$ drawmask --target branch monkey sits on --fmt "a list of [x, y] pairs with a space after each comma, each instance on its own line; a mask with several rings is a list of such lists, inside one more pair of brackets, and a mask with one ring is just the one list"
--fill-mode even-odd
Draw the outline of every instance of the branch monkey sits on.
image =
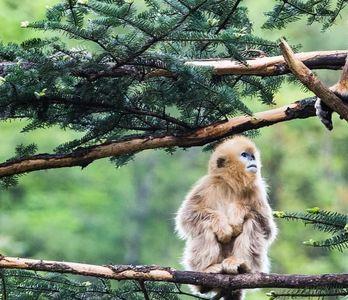
[[[237, 136], [222, 143], [217, 147], [211, 156], [209, 163], [208, 174], [201, 178], [193, 187], [186, 197], [178, 211], [176, 219], [176, 229], [182, 239], [186, 240], [183, 258], [183, 265], [188, 270], [215, 273], [223, 273], [234, 274], [246, 272], [269, 272], [269, 261], [267, 255], [268, 247], [276, 237], [277, 229], [272, 216], [272, 212], [267, 200], [266, 186], [261, 176], [261, 165], [259, 152], [254, 144], [247, 137]], [[242, 291], [236, 291], [232, 299], [243, 299]], [[192, 287], [194, 291], [205, 292], [210, 291], [205, 287]]]

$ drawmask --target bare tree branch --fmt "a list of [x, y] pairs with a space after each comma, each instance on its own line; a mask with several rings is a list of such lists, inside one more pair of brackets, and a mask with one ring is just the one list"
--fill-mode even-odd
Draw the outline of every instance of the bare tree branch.
[[281, 40], [280, 46], [282, 50], [283, 55], [289, 67], [294, 75], [309, 89], [315, 94], [328, 106], [333, 110], [337, 112], [342, 118], [348, 121], [348, 106], [345, 105], [338, 96], [337, 96], [316, 77], [294, 54], [291, 48], [285, 40]]
[[193, 130], [188, 133], [180, 135], [162, 135], [152, 136], [148, 135], [138, 136], [133, 136], [120, 141], [112, 141], [89, 147], [83, 148], [79, 148], [70, 153], [58, 154], [40, 154], [18, 159], [8, 161], [0, 164], [0, 177], [9, 176], [38, 170], [78, 166], [85, 167], [95, 160], [107, 157], [116, 156], [139, 152], [143, 150], [170, 147], [184, 147], [201, 146], [219, 139], [250, 130], [259, 128], [290, 120], [307, 118], [315, 115], [314, 104], [313, 98], [307, 98], [282, 107], [257, 113], [252, 116], [241, 116]]
[[[275, 56], [273, 57], [262, 57], [251, 60], [247, 60], [245, 65], [237, 61], [225, 59], [197, 60], [187, 61], [186, 64], [190, 65], [212, 67], [213, 71], [216, 75], [246, 75], [269, 76], [276, 76], [286, 74], [291, 72], [286, 63], [283, 56]], [[338, 50], [334, 51], [322, 51], [306, 52], [295, 54], [296, 58], [303, 62], [309, 69], [340, 69], [344, 66], [346, 57], [348, 53], [348, 50]]]
[[169, 267], [149, 266], [119, 265], [106, 265], [102, 266], [78, 263], [40, 260], [0, 256], [0, 268], [21, 269], [62, 273], [66, 273], [119, 280], [156, 281], [172, 282], [176, 283], [185, 284], [203, 285], [215, 288], [215, 287], [237, 289], [272, 288], [286, 288], [325, 287], [333, 285], [337, 287], [348, 287], [348, 274], [299, 275], [288, 275], [259, 273], [234, 275], [205, 273], [188, 271], [180, 271]]

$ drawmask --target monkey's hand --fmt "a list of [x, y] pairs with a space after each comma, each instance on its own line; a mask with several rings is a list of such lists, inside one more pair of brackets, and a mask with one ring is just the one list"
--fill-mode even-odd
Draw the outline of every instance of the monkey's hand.
[[216, 236], [218, 241], [222, 243], [226, 243], [230, 242], [233, 233], [233, 229], [229, 223], [228, 225], [228, 222], [226, 218], [222, 216], [217, 216], [213, 223], [212, 224], [212, 229]]

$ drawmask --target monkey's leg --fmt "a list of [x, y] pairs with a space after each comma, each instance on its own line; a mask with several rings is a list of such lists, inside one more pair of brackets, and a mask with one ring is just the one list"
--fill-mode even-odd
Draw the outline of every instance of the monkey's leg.
[[239, 268], [238, 273], [244, 273], [255, 272], [259, 271], [262, 264], [259, 260], [262, 260], [267, 246], [262, 229], [258, 225], [256, 221], [252, 219], [248, 219], [244, 224], [242, 233], [237, 237], [235, 238], [231, 256], [235, 258], [239, 264]]
[[[222, 268], [220, 263], [222, 259], [221, 254], [221, 246], [217, 241], [215, 235], [213, 231], [206, 230], [204, 233], [198, 236], [187, 241], [184, 256], [184, 263], [187, 270], [197, 271], [202, 272], [217, 273], [221, 272]], [[192, 290], [195, 292], [205, 293], [212, 290], [209, 288], [198, 286], [191, 286]]]

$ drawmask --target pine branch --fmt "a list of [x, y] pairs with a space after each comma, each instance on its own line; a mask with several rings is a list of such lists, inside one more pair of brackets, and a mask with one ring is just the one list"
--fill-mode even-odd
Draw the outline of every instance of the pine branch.
[[348, 215], [340, 214], [342, 213], [331, 212], [319, 209], [317, 206], [313, 208], [307, 209], [307, 213], [297, 212], [292, 212], [274, 211], [273, 213], [274, 217], [289, 220], [295, 220], [304, 222], [307, 226], [307, 224], [313, 225], [315, 229], [333, 234], [331, 237], [321, 241], [315, 241], [311, 239], [302, 243], [309, 246], [317, 247], [326, 248], [330, 250], [337, 249], [342, 252], [344, 248], [348, 248]]
[[289, 220], [298, 220], [302, 221], [306, 224], [314, 225], [315, 228], [321, 231], [327, 232], [334, 233], [345, 230], [348, 220], [348, 216], [343, 214], [322, 210], [317, 207], [312, 208], [308, 209], [306, 213], [302, 212], [292, 212], [274, 211], [273, 213], [274, 217]]
[[61, 273], [65, 273], [119, 280], [135, 280], [171, 282], [183, 284], [205, 285], [213, 288], [217, 287], [222, 288], [242, 289], [267, 288], [271, 287], [278, 288], [308, 288], [313, 287], [318, 288], [333, 285], [336, 287], [344, 288], [348, 287], [348, 274], [299, 275], [288, 275], [259, 273], [234, 275], [205, 273], [188, 271], [181, 271], [166, 267], [152, 266], [112, 265], [106, 265], [102, 266], [68, 262], [50, 261], [21, 258], [17, 258], [0, 256], [0, 268], [9, 269], [20, 269]]
[[272, 291], [266, 294], [269, 296], [269, 300], [281, 299], [285, 299], [308, 298], [310, 299], [315, 298], [322, 299], [325, 297], [332, 297], [347, 296], [348, 294], [348, 289], [344, 288], [328, 287], [321, 288], [323, 289], [318, 288], [297, 290], [297, 289], [293, 290], [274, 292], [276, 291]]
[[134, 136], [117, 141], [105, 143], [85, 148], [80, 148], [70, 153], [64, 154], [40, 154], [31, 156], [21, 159], [15, 159], [0, 164], [0, 178], [33, 171], [38, 170], [78, 166], [85, 167], [95, 160], [107, 157], [116, 156], [139, 152], [143, 150], [172, 147], [184, 147], [201, 146], [231, 135], [238, 134], [249, 130], [256, 129], [286, 121], [311, 117], [315, 115], [314, 106], [314, 100], [311, 98], [307, 98], [279, 108], [257, 113], [252, 116], [241, 116], [233, 118], [225, 122], [217, 122], [211, 125], [193, 130], [181, 135], [162, 135], [154, 136], [148, 135]]
[[[212, 68], [214, 75], [220, 76], [225, 75], [241, 75], [270, 76], [277, 76], [287, 74], [291, 72], [287, 66], [283, 56], [274, 56], [272, 57], [264, 57], [248, 60], [243, 64], [235, 60], [225, 59], [192, 60], [183, 63], [187, 65], [207, 67]], [[344, 65], [348, 50], [336, 50], [334, 51], [319, 51], [296, 53], [295, 57], [302, 61], [309, 69], [329, 69], [336, 70], [341, 69]], [[99, 71], [86, 69], [84, 70], [77, 69], [71, 72], [78, 77], [85, 77], [93, 81], [105, 77], [116, 78], [126, 76], [133, 76], [138, 77], [140, 73], [139, 67], [143, 66], [142, 64], [136, 65], [126, 65], [116, 68], [115, 64], [109, 63], [107, 69]], [[148, 73], [146, 77], [172, 77], [176, 75], [160, 67], [163, 63], [159, 61], [151, 66], [156, 69]], [[19, 64], [16, 62], [8, 62], [4, 61], [0, 63], [0, 76], [4, 77], [7, 73], [6, 69]], [[27, 69], [33, 67], [33, 63], [27, 62], [26, 63], [20, 62], [22, 68]]]

